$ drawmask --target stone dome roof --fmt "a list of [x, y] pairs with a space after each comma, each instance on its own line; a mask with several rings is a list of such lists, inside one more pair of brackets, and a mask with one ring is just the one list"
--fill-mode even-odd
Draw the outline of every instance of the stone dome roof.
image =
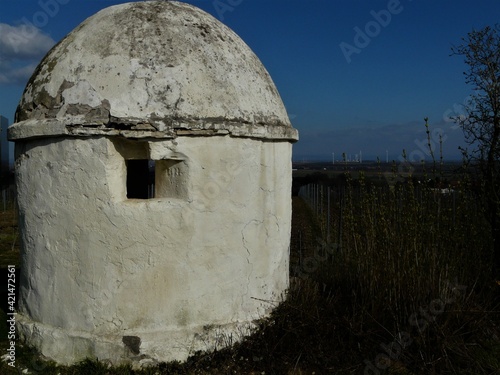
[[146, 137], [171, 138], [182, 135], [199, 135], [230, 134], [234, 136], [279, 139], [293, 141], [298, 138], [296, 130], [291, 126], [285, 108], [274, 84], [260, 61], [247, 45], [231, 30], [207, 13], [191, 5], [174, 1], [143, 1], [108, 7], [83, 22], [54, 47], [39, 64], [27, 85], [16, 112], [16, 122], [8, 132], [12, 140], [35, 137], [66, 135], [86, 136], [107, 134], [138, 138]]

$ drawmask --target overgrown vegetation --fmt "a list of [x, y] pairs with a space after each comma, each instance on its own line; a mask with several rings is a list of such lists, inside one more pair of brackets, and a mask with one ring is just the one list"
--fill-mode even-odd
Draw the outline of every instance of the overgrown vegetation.
[[[362, 173], [354, 180], [348, 173], [341, 179], [324, 179], [316, 204], [326, 206], [330, 194], [330, 229], [326, 228], [328, 209], [312, 209], [299, 197], [293, 197], [292, 271], [291, 288], [286, 302], [277, 307], [271, 318], [263, 321], [255, 334], [233, 348], [210, 353], [199, 353], [183, 364], [170, 363], [139, 371], [127, 366], [110, 368], [106, 362], [88, 360], [69, 368], [40, 361], [34, 353], [18, 344], [16, 362], [19, 368], [28, 368], [34, 374], [331, 374], [491, 374], [500, 373], [500, 342], [499, 285], [493, 282], [491, 271], [491, 233], [473, 192], [464, 188], [451, 191], [436, 190], [435, 181], [425, 182], [414, 176], [392, 186], [365, 177]], [[0, 373], [13, 374], [18, 373], [2, 362]], [[328, 183], [344, 181], [338, 188]], [[6, 344], [4, 340], [0, 348], [5, 352]], [[329, 231], [330, 241], [325, 240]]]
[[[356, 180], [346, 171], [342, 184], [338, 185], [336, 180], [322, 179], [319, 185], [303, 189], [302, 196], [309, 201], [320, 222], [323, 243], [319, 251], [309, 254], [309, 262], [315, 263], [308, 276], [316, 280], [336, 296], [336, 301], [342, 306], [355, 335], [366, 339], [358, 338], [362, 352], [367, 353], [374, 347], [379, 349], [365, 362], [364, 373], [400, 371], [404, 373], [458, 373], [487, 374], [500, 372], [499, 356], [500, 352], [500, 288], [495, 261], [495, 236], [491, 225], [490, 206], [484, 198], [485, 191], [482, 187], [482, 175], [474, 172], [474, 166], [467, 165], [450, 180], [443, 179], [441, 157], [438, 166], [429, 138], [429, 154], [432, 159], [430, 171], [423, 161], [419, 173], [413, 175], [414, 165], [393, 169], [395, 173], [368, 178], [361, 172]], [[409, 171], [403, 176], [397, 175], [396, 170]], [[327, 238], [335, 239], [336, 243], [324, 243]], [[303, 258], [302, 271], [309, 267]], [[425, 126], [429, 137], [429, 126], [426, 118]]]
[[5, 265], [4, 267], [10, 264], [19, 265], [19, 241], [17, 227], [17, 217], [14, 209], [10, 208], [4, 212], [0, 212], [0, 264]]
[[[364, 364], [368, 373], [389, 369], [414, 373], [468, 373], [491, 373], [500, 369], [496, 358], [499, 354], [500, 318], [498, 303], [499, 286], [492, 279], [492, 236], [476, 194], [468, 189], [440, 189], [433, 180], [411, 178], [392, 187], [374, 185], [362, 175], [355, 182], [347, 176], [348, 185], [340, 188], [323, 186], [315, 190], [315, 205], [324, 205], [330, 195], [330, 236], [338, 241], [334, 244], [324, 245], [315, 253], [309, 252], [309, 266], [305, 258], [302, 273], [307, 267], [311, 269], [307, 276], [317, 280], [335, 299], [358, 341], [362, 353], [371, 353]], [[325, 238], [328, 209], [318, 210]], [[317, 270], [312, 270], [310, 263], [315, 263]]]

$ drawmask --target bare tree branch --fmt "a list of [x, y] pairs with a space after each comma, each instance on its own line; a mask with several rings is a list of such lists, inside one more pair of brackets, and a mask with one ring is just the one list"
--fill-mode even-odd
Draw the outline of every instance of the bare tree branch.
[[466, 83], [472, 86], [473, 93], [470, 101], [465, 107], [466, 116], [460, 116], [453, 118], [463, 129], [466, 141], [472, 150], [464, 153], [471, 164], [479, 168], [482, 186], [482, 196], [487, 215], [493, 234], [495, 258], [495, 271], [497, 279], [500, 279], [500, 41], [499, 24], [494, 27], [488, 26], [480, 30], [473, 30], [462, 40], [462, 44], [452, 47], [452, 55], [463, 56], [468, 69], [464, 73]]

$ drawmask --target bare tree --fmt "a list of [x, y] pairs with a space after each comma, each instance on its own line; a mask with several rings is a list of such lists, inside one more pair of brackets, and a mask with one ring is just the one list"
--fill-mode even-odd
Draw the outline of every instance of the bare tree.
[[460, 116], [454, 119], [463, 129], [466, 141], [471, 151], [466, 153], [471, 164], [477, 167], [481, 181], [483, 202], [485, 206], [485, 211], [492, 230], [494, 245], [494, 269], [496, 278], [500, 280], [500, 122], [500, 23], [493, 27], [488, 26], [478, 31], [474, 30], [462, 39], [462, 45], [452, 47], [452, 54], [463, 56], [468, 69], [464, 72], [466, 83], [472, 85], [473, 92], [468, 103], [465, 107], [466, 116]]

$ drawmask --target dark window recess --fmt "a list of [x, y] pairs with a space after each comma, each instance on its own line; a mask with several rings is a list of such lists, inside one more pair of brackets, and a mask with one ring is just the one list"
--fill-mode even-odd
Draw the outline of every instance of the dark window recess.
[[148, 199], [154, 197], [155, 183], [155, 161], [146, 159], [131, 159], [126, 161], [127, 167], [127, 199]]

